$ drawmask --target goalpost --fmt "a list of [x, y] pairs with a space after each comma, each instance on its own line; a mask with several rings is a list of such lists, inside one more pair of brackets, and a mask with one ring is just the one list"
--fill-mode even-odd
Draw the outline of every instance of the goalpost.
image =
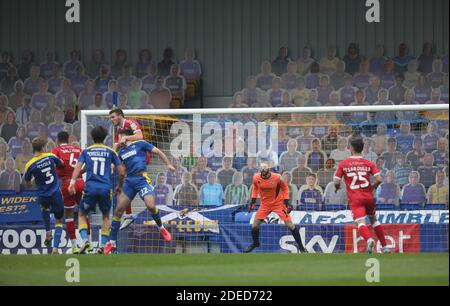
[[[430, 105], [399, 105], [263, 108], [164, 109], [124, 110], [126, 117], [135, 119], [141, 125], [145, 139], [164, 151], [177, 166], [177, 172], [168, 174], [160, 159], [152, 157], [147, 170], [153, 182], [162, 219], [174, 236], [172, 243], [166, 243], [160, 238], [152, 220], [138, 196], [133, 202], [133, 213], [137, 214], [136, 222], [119, 234], [119, 252], [148, 253], [240, 252], [251, 242], [250, 225], [255, 212], [247, 213], [245, 208], [251, 193], [249, 182], [255, 170], [255, 162], [265, 158], [290, 184], [290, 197], [295, 210], [291, 213], [294, 223], [299, 224], [302, 239], [310, 252], [355, 252], [364, 248], [353, 225], [344, 194], [333, 194], [327, 186], [332, 180], [335, 165], [348, 155], [348, 138], [355, 134], [362, 135], [369, 149], [365, 153], [367, 158], [380, 165], [384, 164], [385, 189], [377, 191], [378, 214], [381, 222], [386, 223], [388, 239], [396, 252], [425, 252], [448, 251], [448, 203], [437, 203], [436, 197], [441, 198], [445, 188], [432, 187], [443, 172], [448, 178], [448, 104]], [[261, 229], [261, 252], [296, 252], [296, 246], [289, 232], [281, 223], [276, 215], [270, 215]], [[91, 143], [89, 130], [96, 125], [103, 125], [111, 132], [106, 144], [112, 145], [113, 128], [108, 117], [109, 110], [81, 110], [81, 146], [86, 149]], [[440, 156], [438, 145], [447, 140], [447, 160], [433, 160], [432, 169], [422, 167], [425, 154], [417, 160], [412, 152], [407, 160], [408, 154], [421, 139], [427, 158]], [[410, 186], [417, 173], [423, 173], [418, 185]], [[410, 190], [421, 191], [425, 194], [409, 195]], [[435, 204], [427, 203], [430, 193]], [[430, 177], [430, 173], [436, 174], [436, 179]], [[405, 203], [406, 199], [415, 203]], [[394, 152], [390, 150], [395, 143]], [[385, 195], [393, 196], [387, 200]], [[209, 181], [215, 180], [216, 186]], [[432, 143], [436, 139], [435, 149]]]

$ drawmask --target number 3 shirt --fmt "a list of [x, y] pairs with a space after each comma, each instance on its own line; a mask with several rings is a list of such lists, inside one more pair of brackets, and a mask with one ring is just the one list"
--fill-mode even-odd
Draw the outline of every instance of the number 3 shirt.
[[53, 154], [49, 153], [45, 153], [33, 157], [30, 161], [26, 164], [24, 177], [25, 181], [31, 181], [33, 176], [38, 190], [39, 196], [44, 197], [52, 197], [56, 192], [60, 192], [60, 181], [57, 175], [56, 171], [56, 167], [62, 164], [62, 161], [58, 157]]
[[346, 185], [349, 202], [354, 202], [362, 199], [373, 198], [372, 187], [370, 183], [371, 176], [376, 176], [381, 175], [375, 164], [359, 156], [352, 156], [347, 159], [342, 161], [339, 165], [335, 175], [335, 179], [341, 180], [343, 176]]

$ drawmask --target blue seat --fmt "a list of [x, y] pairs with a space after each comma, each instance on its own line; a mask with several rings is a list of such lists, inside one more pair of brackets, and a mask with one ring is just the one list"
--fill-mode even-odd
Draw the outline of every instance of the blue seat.
[[403, 210], [419, 210], [424, 208], [425, 207], [421, 204], [411, 204], [403, 203], [401, 204], [400, 205], [400, 209]]
[[297, 208], [297, 210], [306, 211], [318, 211], [320, 210], [318, 205], [310, 204], [300, 204]]
[[436, 210], [448, 210], [448, 206], [445, 204], [427, 204], [426, 206], [425, 204], [425, 209]]
[[390, 204], [382, 203], [383, 204], [377, 204], [376, 206], [378, 211], [379, 210], [395, 210], [396, 208], [394, 204]]
[[331, 204], [329, 205], [323, 205], [323, 210], [326, 211], [333, 211], [346, 210], [347, 208], [348, 207], [344, 204]]

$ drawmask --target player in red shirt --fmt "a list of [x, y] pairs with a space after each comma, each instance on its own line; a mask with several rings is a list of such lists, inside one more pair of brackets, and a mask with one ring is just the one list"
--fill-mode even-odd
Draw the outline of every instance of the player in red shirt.
[[264, 220], [271, 212], [275, 212], [291, 231], [294, 238], [298, 245], [301, 252], [306, 252], [300, 237], [299, 231], [293, 223], [289, 214], [293, 208], [289, 203], [289, 189], [287, 184], [281, 179], [281, 175], [270, 171], [269, 164], [267, 161], [260, 161], [260, 173], [255, 174], [253, 178], [252, 196], [249, 208], [249, 213], [253, 208], [259, 193], [260, 199], [260, 207], [256, 213], [252, 226], [252, 233], [253, 243], [243, 252], [248, 253], [260, 246], [259, 237], [259, 229]]
[[[123, 110], [118, 108], [110, 110], [109, 115], [110, 119], [113, 125], [117, 127], [117, 131], [116, 131], [113, 149], [117, 152], [119, 145], [124, 144], [128, 141], [136, 141], [144, 139], [141, 127], [138, 122], [132, 119], [126, 119]], [[133, 223], [135, 219], [132, 215], [131, 203], [126, 209], [124, 216], [124, 220], [121, 226], [121, 230], [125, 229]], [[134, 135], [127, 136], [123, 136], [122, 138], [118, 138], [121, 130], [132, 130]], [[150, 154], [147, 154], [147, 164], [149, 164], [150, 158]]]
[[143, 140], [143, 135], [141, 127], [138, 122], [132, 119], [127, 119], [124, 114], [122, 110], [118, 108], [110, 110], [109, 115], [110, 119], [113, 124], [117, 129], [115, 136], [114, 145], [114, 150], [118, 151], [117, 150], [117, 146], [119, 145], [119, 134], [121, 130], [132, 130], [134, 135], [128, 136], [124, 136], [125, 140], [121, 140], [123, 144], [127, 141], [132, 141]]
[[[61, 180], [61, 190], [64, 201], [64, 208], [66, 227], [67, 232], [72, 244], [72, 253], [76, 254], [80, 251], [77, 246], [74, 219], [74, 208], [80, 204], [81, 199], [84, 188], [84, 182], [81, 176], [78, 179], [75, 184], [76, 194], [74, 195], [69, 194], [68, 189], [74, 168], [82, 151], [80, 147], [68, 144], [69, 138], [69, 133], [62, 131], [57, 134], [57, 147], [53, 149], [52, 153], [58, 157], [63, 161], [63, 165], [57, 168], [57, 172], [58, 176]], [[88, 228], [90, 233], [90, 225]]]
[[[336, 191], [340, 189], [341, 180], [343, 176], [346, 187], [349, 203], [353, 218], [358, 227], [358, 231], [367, 243], [366, 253], [373, 253], [375, 242], [366, 224], [366, 216], [368, 216], [374, 230], [383, 248], [383, 252], [388, 253], [389, 249], [386, 246], [386, 241], [384, 232], [381, 225], [377, 220], [376, 215], [376, 206], [373, 193], [382, 182], [382, 178], [380, 173], [375, 164], [363, 158], [362, 153], [364, 146], [364, 142], [362, 138], [358, 136], [354, 136], [350, 141], [352, 156], [340, 163], [335, 174], [334, 180]], [[371, 176], [375, 176], [375, 182], [371, 185]]]

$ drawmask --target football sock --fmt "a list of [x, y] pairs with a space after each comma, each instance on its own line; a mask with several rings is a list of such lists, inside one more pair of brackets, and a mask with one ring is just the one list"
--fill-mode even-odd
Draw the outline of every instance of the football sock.
[[378, 221], [374, 223], [373, 226], [375, 233], [383, 248], [384, 247], [386, 246], [386, 242], [385, 235], [384, 231], [380, 223]]
[[87, 242], [88, 240], [87, 228], [87, 224], [79, 224], [79, 232], [81, 237], [83, 241], [83, 242]]
[[90, 238], [91, 230], [90, 220], [89, 216], [86, 216], [87, 231], [88, 239]]
[[366, 241], [371, 238], [371, 235], [369, 230], [367, 226], [366, 225], [361, 223], [361, 224], [358, 225], [358, 230], [360, 234], [364, 239]]
[[130, 205], [126, 208], [125, 213], [125, 214], [129, 215], [133, 214], [132, 213], [131, 205]]
[[299, 234], [299, 230], [296, 226], [295, 228], [291, 230], [291, 232], [293, 236], [299, 247], [300, 252], [305, 250], [305, 248], [301, 240], [300, 233]]
[[109, 240], [110, 236], [110, 230], [101, 230], [101, 238], [100, 247], [104, 247]]
[[259, 245], [259, 227], [252, 227], [252, 232], [253, 244]]
[[66, 219], [66, 230], [70, 240], [72, 241], [72, 245], [73, 245], [73, 241], [76, 240], [75, 227], [74, 221], [73, 218], [71, 219]]
[[55, 231], [54, 235], [53, 248], [58, 248], [61, 240], [61, 237], [63, 229], [63, 225], [61, 224], [55, 224]]
[[155, 211], [156, 212], [152, 213], [152, 217], [155, 222], [159, 228], [162, 228], [163, 227], [161, 219], [159, 214], [159, 210], [156, 208], [155, 207]]
[[45, 228], [47, 232], [51, 230], [50, 221], [50, 214], [48, 209], [43, 208], [42, 210], [42, 214], [45, 227]]
[[111, 227], [110, 235], [110, 239], [111, 243], [115, 246], [116, 244], [118, 233], [120, 226], [121, 222], [121, 218], [119, 217], [114, 216], [112, 220]]

